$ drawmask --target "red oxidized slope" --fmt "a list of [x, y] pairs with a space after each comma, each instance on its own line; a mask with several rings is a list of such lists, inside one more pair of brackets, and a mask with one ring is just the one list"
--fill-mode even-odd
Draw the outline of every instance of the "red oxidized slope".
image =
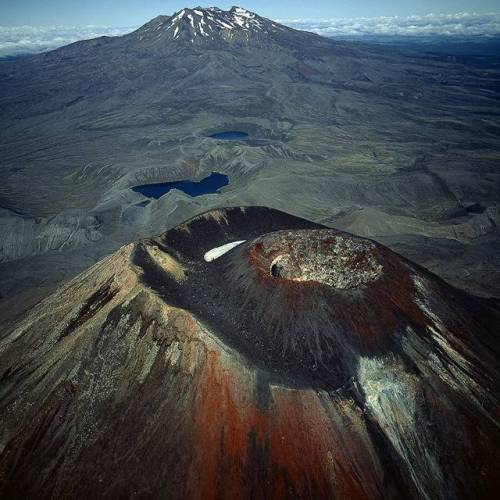
[[[240, 367], [225, 364], [217, 353], [211, 352], [201, 378], [196, 411], [198, 461], [194, 469], [201, 474], [199, 489], [202, 498], [237, 498], [243, 496], [257, 498], [268, 496], [272, 498], [283, 498], [289, 495], [302, 498], [327, 498], [334, 494], [344, 498], [369, 498], [374, 489], [372, 481], [362, 486], [360, 472], [376, 482], [378, 478], [371, 472], [381, 468], [375, 457], [374, 451], [367, 446], [367, 436], [359, 412], [347, 407], [352, 412], [337, 415], [343, 426], [336, 427], [324, 405], [328, 405], [332, 414], [338, 411], [337, 404], [326, 395], [322, 398], [313, 390], [302, 391], [273, 388], [273, 406], [268, 409], [259, 409], [251, 396], [253, 385], [249, 373], [242, 372]], [[361, 435], [356, 432], [357, 427], [364, 431]], [[365, 470], [355, 470], [366, 466]]]
[[5, 498], [197, 498], [208, 499], [300, 498], [381, 499], [422, 498], [499, 498], [500, 464], [498, 335], [500, 314], [493, 304], [460, 291], [380, 245], [269, 209], [256, 208], [218, 210], [198, 217], [159, 237], [129, 245], [70, 282], [24, 317], [0, 343], [0, 419], [0, 497]]

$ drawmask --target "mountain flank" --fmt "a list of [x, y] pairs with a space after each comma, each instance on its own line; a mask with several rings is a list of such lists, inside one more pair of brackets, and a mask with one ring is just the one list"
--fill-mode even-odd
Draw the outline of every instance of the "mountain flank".
[[265, 207], [247, 207], [212, 210], [156, 237], [129, 244], [66, 284], [28, 313], [0, 343], [0, 413], [3, 424], [0, 452], [0, 495], [4, 498], [120, 498], [391, 498], [497, 498], [499, 490], [500, 436], [498, 426], [499, 377], [498, 348], [499, 309], [489, 302], [453, 288], [434, 275], [379, 244]]

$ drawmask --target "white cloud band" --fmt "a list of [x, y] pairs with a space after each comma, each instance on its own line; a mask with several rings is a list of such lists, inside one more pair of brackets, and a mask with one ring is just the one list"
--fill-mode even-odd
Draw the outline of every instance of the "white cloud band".
[[122, 35], [136, 29], [131, 27], [119, 28], [89, 26], [79, 27], [68, 27], [54, 26], [48, 27], [26, 26], [20, 26], [12, 27], [0, 26], [0, 56], [15, 56], [15, 55], [36, 53], [54, 49], [80, 40], [95, 38], [101, 36], [113, 36]]
[[430, 14], [421, 16], [358, 18], [332, 19], [285, 19], [278, 21], [282, 23], [297, 29], [310, 31], [325, 36], [439, 36], [489, 36], [500, 35], [500, 13], [481, 14], [471, 13], [458, 13], [456, 14]]

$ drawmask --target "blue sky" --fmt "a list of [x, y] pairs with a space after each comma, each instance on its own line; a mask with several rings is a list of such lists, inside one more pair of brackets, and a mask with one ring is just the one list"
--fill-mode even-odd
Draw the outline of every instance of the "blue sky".
[[40, 26], [51, 26], [56, 25], [73, 26], [92, 25], [117, 27], [122, 26], [134, 26], [145, 22], [159, 14], [169, 14], [184, 7], [205, 6], [217, 5], [221, 8], [228, 8], [236, 3], [267, 17], [280, 19], [311, 18], [322, 19], [326, 18], [399, 16], [420, 15], [434, 13], [474, 12], [478, 13], [493, 12], [500, 12], [500, 0], [400, 0], [396, 2], [392, 0], [316, 0], [312, 1], [300, 0], [253, 0], [225, 2], [210, 1], [206, 2], [199, 1], [138, 0], [0, 0], [0, 25], [5, 26], [33, 25]]

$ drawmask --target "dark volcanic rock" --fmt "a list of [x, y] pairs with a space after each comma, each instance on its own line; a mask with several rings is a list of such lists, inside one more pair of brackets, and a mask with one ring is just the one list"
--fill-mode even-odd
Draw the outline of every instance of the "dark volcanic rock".
[[500, 465], [498, 332], [500, 311], [494, 303], [466, 294], [379, 244], [270, 209], [249, 206], [207, 212], [161, 235], [128, 245], [74, 279], [28, 313], [0, 343], [0, 417], [3, 424], [0, 439], [0, 496], [4, 498], [390, 498], [497, 498], [500, 491]]

